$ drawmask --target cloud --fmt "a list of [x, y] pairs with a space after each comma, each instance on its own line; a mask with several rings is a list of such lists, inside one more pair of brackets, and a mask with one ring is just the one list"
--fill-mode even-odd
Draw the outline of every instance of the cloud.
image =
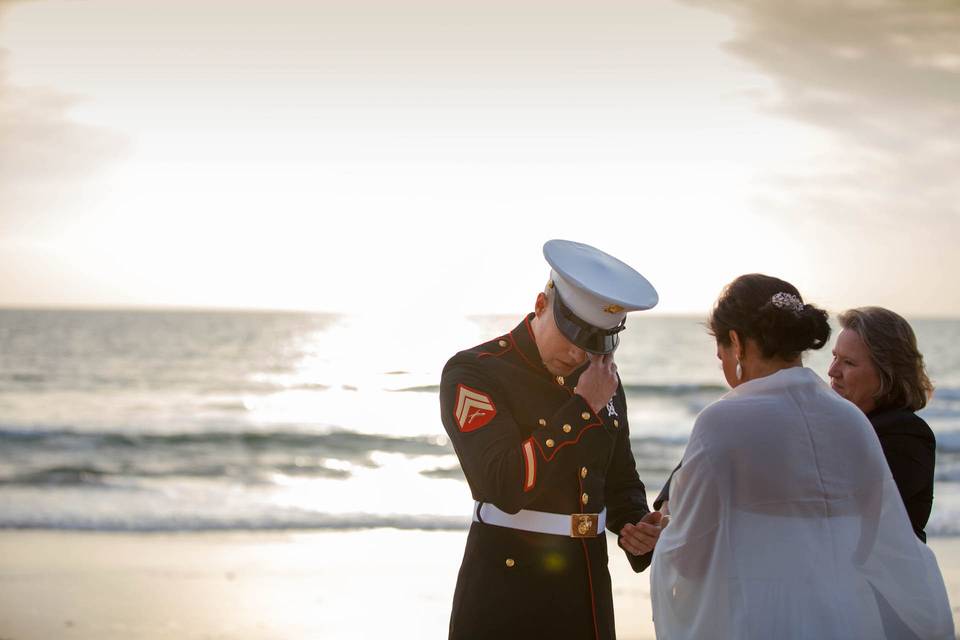
[[[955, 170], [960, 161], [960, 49], [960, 3], [937, 1], [848, 0], [844, 1], [694, 0], [694, 4], [721, 9], [737, 18], [738, 34], [727, 46], [728, 50], [752, 63], [778, 82], [781, 94], [765, 106], [770, 111], [820, 127], [838, 135], [851, 149], [857, 175], [866, 170], [857, 180], [875, 188], [882, 174], [894, 179], [886, 189], [911, 192], [910, 200], [920, 209], [934, 208], [955, 214], [960, 212]], [[824, 167], [844, 183], [849, 178], [842, 163]]]
[[697, 5], [718, 7], [737, 18], [739, 35], [727, 45], [731, 51], [747, 59], [780, 80], [785, 95], [778, 106], [782, 111], [828, 127], [839, 127], [862, 142], [882, 148], [901, 150], [916, 140], [911, 131], [903, 129], [894, 117], [905, 118], [925, 133], [942, 132], [957, 119], [960, 109], [960, 6], [955, 2], [912, 0], [853, 0], [829, 2], [793, 2], [744, 0], [692, 0]]
[[[960, 184], [955, 175], [960, 162], [960, 118], [960, 3], [934, 0], [849, 0], [843, 1], [691, 0], [690, 4], [720, 11], [735, 19], [736, 34], [725, 46], [728, 51], [748, 62], [775, 82], [776, 92], [758, 99], [765, 111], [811, 127], [835, 141], [804, 166], [772, 170], [765, 185], [759, 187], [756, 208], [776, 214], [811, 261], [829, 263], [832, 276], [823, 268], [814, 278], [849, 278], [848, 291], [834, 296], [839, 300], [881, 303], [897, 294], [901, 305], [943, 313], [960, 312], [960, 299], [943, 293], [954, 289], [950, 274], [960, 271], [960, 260], [952, 246], [960, 235]], [[906, 273], [927, 275], [906, 281]]]
[[[128, 146], [123, 136], [105, 129], [86, 125], [70, 119], [69, 111], [79, 99], [46, 88], [16, 86], [10, 82], [8, 70], [9, 53], [0, 49], [0, 186], [0, 234], [5, 238], [42, 231], [56, 226], [58, 210], [75, 205], [85, 197], [86, 181], [123, 153]], [[0, 3], [0, 19], [4, 10], [10, 3]]]

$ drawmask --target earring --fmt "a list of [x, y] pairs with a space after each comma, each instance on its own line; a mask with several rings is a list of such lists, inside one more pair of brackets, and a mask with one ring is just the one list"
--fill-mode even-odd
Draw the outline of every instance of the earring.
[[742, 375], [743, 375], [741, 363], [738, 357], [737, 360], [735, 372], [736, 378], [738, 381], [742, 379]]

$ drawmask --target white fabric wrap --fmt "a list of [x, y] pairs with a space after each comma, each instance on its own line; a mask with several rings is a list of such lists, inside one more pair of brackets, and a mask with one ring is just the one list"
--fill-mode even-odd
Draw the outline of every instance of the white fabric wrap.
[[854, 405], [838, 397], [812, 370], [796, 367], [744, 383], [702, 411], [696, 421], [680, 470], [674, 476], [670, 493], [671, 522], [657, 542], [650, 577], [656, 635], [661, 639], [760, 638], [827, 640], [843, 638], [954, 639], [953, 621], [942, 577], [933, 552], [915, 537], [877, 438], [868, 420]]

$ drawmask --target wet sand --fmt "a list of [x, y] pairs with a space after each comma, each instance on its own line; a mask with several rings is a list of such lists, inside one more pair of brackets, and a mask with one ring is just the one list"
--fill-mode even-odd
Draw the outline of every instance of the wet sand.
[[[293, 532], [234, 532], [147, 534], [34, 531], [0, 531], [0, 640], [98, 639], [152, 640], [161, 638], [263, 640], [276, 639], [445, 638], [453, 590], [466, 532], [423, 532], [382, 529], [359, 531]], [[611, 546], [611, 566], [619, 640], [653, 639], [647, 574], [634, 574], [620, 552]], [[957, 621], [960, 604], [960, 538], [936, 538], [930, 541], [942, 569]]]

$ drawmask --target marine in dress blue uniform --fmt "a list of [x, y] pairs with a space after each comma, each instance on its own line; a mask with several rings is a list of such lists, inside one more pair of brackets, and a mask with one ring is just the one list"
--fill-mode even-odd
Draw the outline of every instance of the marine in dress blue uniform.
[[[564, 376], [552, 374], [541, 358], [530, 314], [508, 333], [454, 355], [442, 371], [440, 398], [443, 425], [451, 440], [476, 503], [454, 597], [450, 625], [451, 639], [500, 638], [616, 638], [604, 526], [618, 536], [627, 523], [637, 523], [649, 513], [644, 485], [639, 478], [631, 449], [624, 391], [618, 380], [610, 402], [597, 410], [575, 390], [587, 364]], [[589, 354], [612, 354], [629, 311], [656, 305], [657, 293], [645, 278], [627, 265], [590, 246], [555, 239], [544, 246], [544, 254], [552, 269], [547, 293], [556, 326], [567, 340]], [[649, 565], [651, 553], [626, 555], [637, 573]]]

